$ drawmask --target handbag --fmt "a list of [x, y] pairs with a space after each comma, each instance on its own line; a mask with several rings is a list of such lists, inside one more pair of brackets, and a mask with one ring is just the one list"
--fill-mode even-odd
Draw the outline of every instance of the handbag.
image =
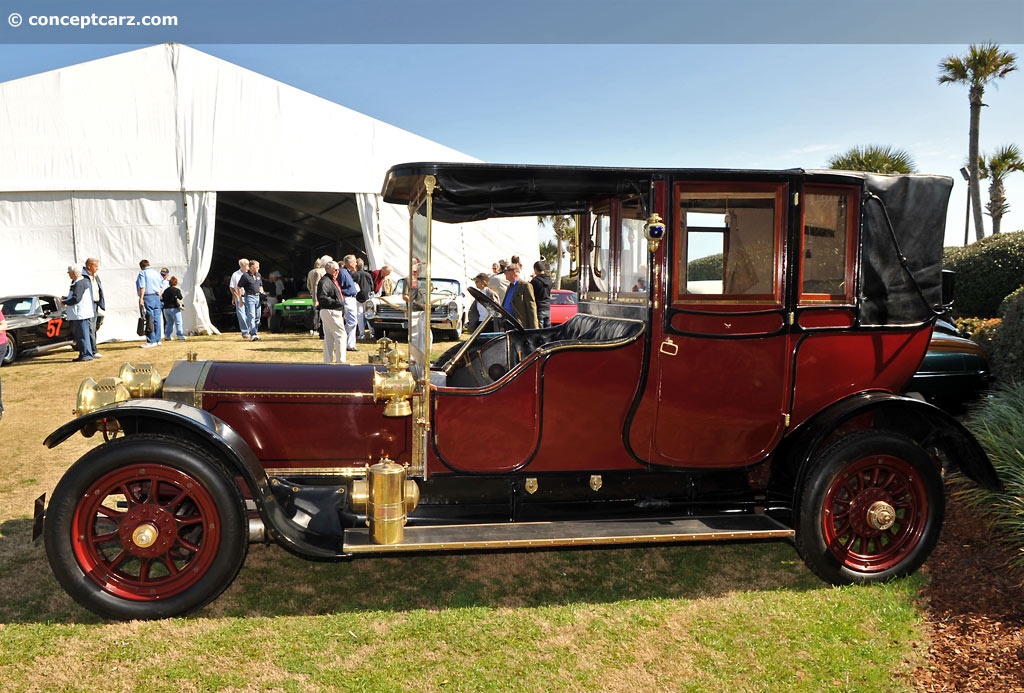
[[140, 306], [140, 316], [137, 323], [137, 336], [146, 336], [152, 329], [147, 329], [152, 321], [152, 318], [145, 311], [144, 307]]

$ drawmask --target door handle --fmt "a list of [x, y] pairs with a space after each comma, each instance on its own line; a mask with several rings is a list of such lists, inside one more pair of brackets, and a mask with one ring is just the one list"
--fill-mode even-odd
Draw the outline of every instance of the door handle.
[[677, 356], [679, 347], [673, 342], [670, 337], [661, 343], [659, 352], [668, 356]]

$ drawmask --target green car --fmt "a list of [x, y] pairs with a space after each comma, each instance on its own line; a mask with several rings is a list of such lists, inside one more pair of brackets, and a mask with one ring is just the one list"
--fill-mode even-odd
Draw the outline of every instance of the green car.
[[269, 319], [269, 332], [280, 332], [290, 329], [297, 329], [307, 331], [313, 329], [313, 299], [307, 295], [302, 295], [298, 297], [286, 299], [277, 303]]
[[982, 347], [962, 334], [950, 320], [940, 318], [936, 324], [927, 353], [917, 371], [904, 389], [905, 393], [924, 400], [952, 413], [962, 413], [966, 405], [980, 397], [993, 381], [988, 359]]

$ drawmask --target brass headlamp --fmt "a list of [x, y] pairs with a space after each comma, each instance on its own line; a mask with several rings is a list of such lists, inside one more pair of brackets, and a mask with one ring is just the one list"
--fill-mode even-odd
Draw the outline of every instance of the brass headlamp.
[[409, 398], [416, 392], [416, 380], [408, 369], [408, 362], [401, 358], [393, 340], [385, 338], [378, 341], [378, 352], [370, 362], [387, 364], [387, 373], [375, 371], [373, 381], [374, 401], [387, 400], [384, 415], [390, 417], [412, 416], [412, 408]]

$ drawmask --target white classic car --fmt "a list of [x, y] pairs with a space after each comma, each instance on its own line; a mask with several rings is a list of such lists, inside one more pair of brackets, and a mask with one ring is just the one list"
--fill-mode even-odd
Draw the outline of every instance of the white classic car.
[[[468, 309], [471, 302], [464, 294], [462, 283], [454, 279], [440, 278], [433, 278], [431, 282], [431, 328], [436, 338], [456, 340], [460, 338], [465, 322]], [[364, 304], [365, 319], [375, 338], [392, 335], [396, 332], [407, 332], [406, 297], [405, 278], [397, 280], [393, 293], [389, 295], [369, 298]]]

